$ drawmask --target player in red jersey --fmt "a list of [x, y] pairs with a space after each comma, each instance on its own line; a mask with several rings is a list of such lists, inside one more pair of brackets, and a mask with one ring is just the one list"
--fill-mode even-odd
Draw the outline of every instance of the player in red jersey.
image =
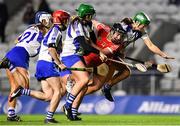
[[[125, 37], [126, 39], [126, 33], [124, 29], [122, 27], [120, 23], [115, 23], [111, 28], [108, 26], [98, 22], [94, 20], [93, 23], [93, 25], [96, 31], [97, 35], [96, 43], [95, 43], [102, 51], [102, 52], [108, 56], [108, 58], [116, 58], [116, 54], [123, 53], [125, 47], [124, 42]], [[94, 76], [94, 83], [88, 86], [88, 88], [86, 94], [89, 94], [94, 92], [98, 90], [102, 87], [104, 83], [109, 81], [112, 77], [115, 71], [116, 70], [120, 71], [116, 74], [114, 75], [115, 77], [119, 76], [118, 81], [120, 81], [125, 79], [130, 76], [130, 71], [129, 67], [123, 64], [118, 64], [113, 62], [107, 61], [106, 63], [108, 64], [109, 68], [110, 68], [109, 73], [106, 77], [101, 77], [98, 75]], [[97, 55], [93, 53], [89, 53], [88, 55], [84, 56], [84, 59], [88, 67], [92, 66], [96, 66], [101, 64], [102, 62], [98, 55]], [[113, 101], [113, 100], [114, 99], [110, 100]]]

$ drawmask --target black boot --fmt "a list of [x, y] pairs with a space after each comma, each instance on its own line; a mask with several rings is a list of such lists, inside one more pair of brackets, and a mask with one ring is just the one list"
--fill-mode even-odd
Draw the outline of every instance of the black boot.
[[6, 57], [4, 58], [0, 61], [0, 69], [5, 68], [3, 69], [9, 68], [11, 63], [10, 62]]
[[16, 116], [11, 117], [7, 117], [7, 121], [11, 121], [18, 122], [22, 121], [20, 117], [21, 116], [14, 115]]
[[111, 94], [110, 89], [111, 91], [111, 88], [107, 89], [106, 87], [105, 89], [105, 85], [104, 87], [103, 85], [102, 92], [107, 100], [112, 101], [110, 102], [114, 102], [114, 98]]

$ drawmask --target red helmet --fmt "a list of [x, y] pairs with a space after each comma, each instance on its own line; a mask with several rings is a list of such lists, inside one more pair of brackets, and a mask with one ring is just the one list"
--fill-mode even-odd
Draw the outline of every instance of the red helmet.
[[67, 12], [63, 10], [57, 10], [53, 12], [53, 23], [56, 24], [62, 24], [64, 20], [68, 20], [70, 18], [70, 14]]

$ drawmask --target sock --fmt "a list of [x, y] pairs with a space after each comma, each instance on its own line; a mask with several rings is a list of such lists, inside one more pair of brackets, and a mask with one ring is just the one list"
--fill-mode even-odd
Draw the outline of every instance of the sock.
[[54, 112], [52, 112], [48, 111], [47, 114], [46, 119], [53, 119]]
[[71, 111], [72, 109], [72, 113], [73, 117], [77, 116], [78, 109], [72, 107]]
[[72, 104], [76, 97], [74, 96], [70, 93], [67, 99], [65, 106], [69, 108], [71, 108]]
[[104, 89], [106, 90], [110, 90], [111, 88], [111, 87], [108, 83], [104, 85]]
[[30, 94], [31, 90], [29, 89], [22, 89], [21, 92], [22, 95], [30, 96]]
[[111, 85], [109, 85], [108, 83], [104, 85], [104, 90], [111, 90]]
[[9, 107], [8, 110], [8, 117], [12, 117], [16, 116], [15, 111], [15, 109], [11, 107]]

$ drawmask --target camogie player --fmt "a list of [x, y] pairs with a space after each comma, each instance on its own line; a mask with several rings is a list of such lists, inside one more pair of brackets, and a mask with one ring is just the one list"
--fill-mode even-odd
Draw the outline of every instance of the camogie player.
[[57, 10], [53, 12], [53, 25], [45, 36], [43, 42], [42, 42], [38, 60], [36, 68], [36, 72], [35, 77], [36, 75], [37, 80], [41, 82], [42, 88], [43, 91], [36, 91], [20, 87], [15, 90], [14, 92], [15, 96], [11, 95], [11, 99], [21, 95], [31, 96], [38, 99], [46, 101], [50, 101], [50, 103], [46, 118], [45, 119], [45, 123], [59, 123], [53, 117], [53, 116], [61, 98], [63, 93], [61, 92], [63, 91], [61, 81], [59, 76], [59, 72], [58, 68], [62, 70], [66, 68], [66, 66], [59, 60], [60, 50], [58, 53], [57, 48], [62, 48], [62, 46], [58, 47], [56, 46], [58, 45], [62, 45], [62, 31], [65, 31], [67, 27], [69, 21], [70, 15], [69, 13], [63, 10]]
[[[97, 39], [95, 43], [108, 58], [114, 58], [115, 54], [122, 50], [124, 46], [122, 42], [123, 42], [126, 37], [126, 31], [125, 31], [120, 23], [114, 23], [112, 27], [107, 26], [94, 20], [93, 21], [93, 26], [96, 30], [97, 35]], [[96, 74], [93, 75], [93, 79], [91, 84], [88, 85], [87, 90], [85, 90], [86, 95], [94, 92], [100, 89], [106, 81], [110, 76], [112, 72], [114, 72], [114, 68], [111, 67], [113, 62], [106, 61], [106, 63], [109, 67], [110, 69], [109, 71], [110, 75], [108, 73], [108, 75], [104, 77]], [[88, 54], [83, 56], [86, 66], [90, 67], [94, 67], [99, 65], [102, 64], [102, 60], [100, 58], [97, 54], [91, 52], [91, 53]], [[78, 97], [77, 97], [74, 102], [72, 106], [74, 108], [77, 110], [79, 106], [82, 99], [81, 99]], [[130, 72], [130, 70], [126, 65], [122, 66], [118, 64], [117, 63], [117, 68], [119, 68], [118, 70], [123, 67], [124, 67], [124, 71], [123, 69], [122, 73], [126, 74], [126, 71], [128, 75]], [[123, 79], [128, 78], [125, 75]], [[76, 115], [77, 117], [77, 113], [76, 111]], [[80, 94], [83, 95], [84, 93]]]
[[[125, 47], [127, 47], [130, 43], [134, 43], [137, 39], [141, 38], [150, 51], [162, 57], [162, 58], [169, 59], [173, 59], [175, 58], [168, 55], [164, 52], [162, 51], [154, 44], [153, 43], [149, 37], [146, 31], [146, 27], [149, 26], [150, 22], [150, 20], [148, 16], [143, 12], [139, 12], [137, 13], [136, 13], [133, 19], [129, 18], [125, 18], [120, 22], [123, 27], [123, 28], [127, 33], [127, 40], [126, 40], [123, 42]], [[103, 86], [102, 91], [103, 91], [106, 98], [111, 101], [114, 101], [114, 99], [111, 94], [110, 91], [112, 86], [116, 84], [122, 80], [122, 76], [124, 76], [125, 75], [120, 72], [119, 72], [114, 76]], [[129, 76], [128, 73], [127, 76]]]
[[[44, 12], [40, 11], [36, 13], [35, 18], [35, 24], [26, 29], [18, 38], [16, 44], [6, 55], [0, 63], [0, 68], [5, 68], [7, 72], [7, 75], [9, 79], [11, 89], [11, 93], [20, 85], [25, 88], [29, 88], [29, 75], [28, 71], [29, 63], [29, 58], [32, 57], [36, 56], [39, 52], [41, 42], [43, 39], [44, 34], [47, 32], [49, 27], [51, 23], [50, 18], [51, 20], [51, 15], [46, 12]], [[16, 102], [15, 98], [14, 100], [11, 99], [9, 100], [13, 102], [8, 102], [8, 115], [7, 120], [10, 121], [21, 121], [20, 117], [16, 115], [15, 110]]]
[[[80, 5], [77, 10], [76, 10], [78, 14], [70, 23], [67, 29], [65, 41], [64, 40], [61, 56], [62, 62], [68, 67], [85, 67], [85, 65], [83, 61], [83, 57], [84, 53], [91, 52], [93, 52], [99, 55], [104, 60], [106, 57], [102, 52], [97, 49], [93, 47], [93, 43], [91, 43], [90, 39], [90, 35], [92, 31], [91, 26], [91, 21], [94, 15], [95, 15], [95, 11], [93, 7], [91, 5], [85, 4], [80, 4]], [[67, 70], [61, 72], [61, 76], [63, 80], [65, 83], [70, 73], [74, 78], [76, 84], [73, 87], [71, 91], [67, 97], [67, 101], [63, 107], [64, 112], [69, 120], [77, 120], [77, 116], [73, 116], [73, 113], [76, 112], [76, 109], [72, 108], [72, 104], [75, 99], [77, 96], [81, 91], [87, 85], [89, 80], [89, 76], [88, 72], [76, 71], [71, 71]]]

